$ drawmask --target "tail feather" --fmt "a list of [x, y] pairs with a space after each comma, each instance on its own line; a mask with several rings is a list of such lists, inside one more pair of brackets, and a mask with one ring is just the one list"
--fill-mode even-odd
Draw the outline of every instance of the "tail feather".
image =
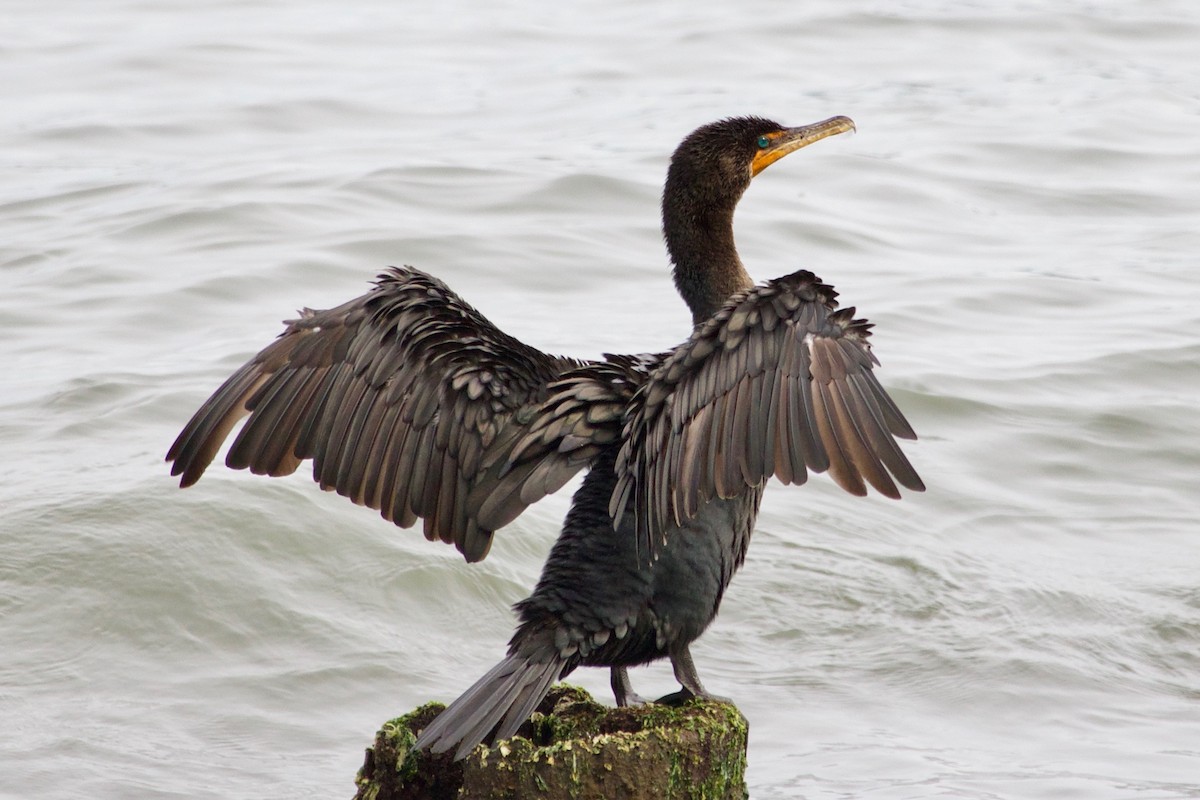
[[455, 760], [463, 759], [496, 728], [496, 739], [508, 738], [512, 736], [558, 679], [564, 667], [563, 660], [554, 659], [541, 663], [530, 662], [527, 657], [514, 654], [501, 661], [441, 713], [418, 737], [416, 747], [440, 754], [456, 747]]
[[551, 687], [560, 678], [560, 671], [546, 671], [534, 682], [526, 684], [512, 704], [497, 730], [496, 739], [509, 739], [530, 716], [546, 695]]
[[[507, 677], [491, 696], [478, 698], [477, 704], [458, 730], [466, 730], [462, 735], [462, 740], [455, 754], [455, 759], [461, 759], [471, 752], [478, 743], [488, 738], [488, 734], [495, 729], [503, 716], [511, 712], [514, 704], [520, 695], [526, 677], [524, 671], [516, 671]], [[498, 735], [497, 739], [507, 737]]]

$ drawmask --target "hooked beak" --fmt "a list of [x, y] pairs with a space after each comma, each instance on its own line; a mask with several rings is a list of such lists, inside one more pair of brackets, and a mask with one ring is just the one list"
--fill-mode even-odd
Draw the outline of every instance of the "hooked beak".
[[751, 163], [751, 177], [755, 176], [768, 166], [786, 155], [827, 137], [856, 129], [854, 122], [846, 116], [836, 116], [829, 119], [808, 125], [784, 129], [772, 134], [767, 134], [765, 138], [769, 139], [767, 146], [757, 151]]

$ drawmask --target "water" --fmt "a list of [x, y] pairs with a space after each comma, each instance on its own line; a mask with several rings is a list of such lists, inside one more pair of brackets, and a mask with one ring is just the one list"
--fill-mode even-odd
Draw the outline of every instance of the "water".
[[[689, 321], [667, 278], [657, 226], [657, 198], [669, 151], [694, 126], [727, 114], [764, 113], [792, 125], [847, 113], [861, 130], [788, 158], [756, 180], [738, 212], [742, 256], [758, 279], [809, 266], [876, 322], [882, 376], [923, 438], [908, 450], [931, 490], [898, 502], [847, 497], [822, 478], [801, 489], [771, 488], [747, 563], [695, 657], [709, 688], [734, 697], [751, 722], [750, 793], [760, 798], [1200, 798], [1200, 503], [1197, 499], [1200, 284], [1195, 275], [1200, 205], [1200, 13], [1184, 2], [945, 3], [590, 3], [553, 7], [454, 3], [418, 8], [383, 2], [8, 3], [0, 71], [6, 104], [0, 130], [0, 442], [0, 794], [9, 797], [344, 797], [378, 723], [429, 698], [451, 699], [499, 657], [512, 627], [508, 606], [531, 588], [568, 502], [565, 493], [544, 501], [499, 535], [491, 557], [478, 566], [314, 487], [305, 475], [274, 481], [216, 468], [194, 489], [178, 491], [161, 457], [196, 405], [301, 306], [324, 307], [355, 296], [386, 263], [411, 263], [439, 274], [507, 331], [548, 351], [582, 355], [664, 349], [684, 337]], [[642, 694], [673, 689], [668, 668], [635, 671]], [[593, 670], [579, 679], [603, 697], [606, 676]]]

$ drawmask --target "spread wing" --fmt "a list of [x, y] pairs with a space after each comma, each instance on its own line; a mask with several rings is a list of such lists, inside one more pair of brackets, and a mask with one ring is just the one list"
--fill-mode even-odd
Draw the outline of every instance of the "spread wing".
[[[238, 370], [196, 412], [166, 456], [183, 487], [197, 482], [239, 419], [249, 416], [227, 454], [227, 466], [273, 476], [293, 473], [304, 459], [313, 459], [313, 479], [405, 528], [423, 517], [425, 537], [455, 544], [469, 562], [485, 557], [494, 530], [510, 522], [530, 504], [556, 490], [592, 458], [594, 445], [588, 436], [618, 437], [624, 400], [618, 410], [579, 397], [597, 394], [586, 378], [588, 364], [545, 354], [503, 333], [436, 278], [408, 267], [384, 273], [370, 293], [330, 310], [302, 312], [275, 341]], [[545, 428], [572, 406], [595, 406], [591, 414], [560, 416], [553, 431]], [[633, 391], [609, 389], [613, 398]], [[548, 400], [551, 408], [544, 416], [539, 409]]]
[[491, 450], [487, 465], [494, 480], [480, 483], [469, 499], [471, 506], [479, 509], [479, 517], [494, 529], [511, 522], [522, 510], [537, 499], [555, 491], [580, 469], [588, 465], [604, 450], [614, 446], [622, 434], [627, 408], [638, 388], [648, 377], [647, 363], [658, 363], [653, 357], [607, 355], [605, 362], [587, 362], [564, 372], [548, 387], [549, 397], [535, 409], [530, 408], [530, 418], [526, 424], [510, 425], [504, 433], [505, 440]]
[[837, 310], [836, 293], [809, 272], [801, 271], [735, 295], [715, 316], [703, 324], [656, 369], [631, 404], [616, 468], [618, 480], [609, 509], [618, 521], [630, 505], [636, 513], [639, 542], [653, 555], [669, 530], [689, 518], [708, 500], [735, 496], [775, 475], [784, 483], [804, 483], [809, 472], [829, 471], [834, 480], [851, 494], [865, 495], [867, 483], [888, 497], [899, 498], [897, 484], [918, 492], [925, 487], [894, 439], [915, 439], [915, 433], [871, 371], [877, 363], [868, 343], [870, 323], [853, 319], [854, 309]]

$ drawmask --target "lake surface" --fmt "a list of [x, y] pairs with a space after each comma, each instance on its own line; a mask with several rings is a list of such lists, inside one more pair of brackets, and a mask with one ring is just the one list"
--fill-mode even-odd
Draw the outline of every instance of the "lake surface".
[[[922, 437], [906, 448], [930, 489], [897, 502], [846, 496], [826, 478], [769, 489], [747, 563], [694, 655], [709, 690], [732, 697], [749, 719], [752, 798], [1200, 798], [1200, 58], [1200, 10], [1188, 2], [748, 3], [410, 4], [390, 2], [37, 3], [7, 2], [0, 62], [0, 444], [0, 796], [15, 798], [345, 798], [378, 724], [429, 699], [451, 700], [501, 657], [513, 624], [509, 606], [532, 588], [568, 504], [569, 489], [542, 502], [498, 535], [491, 556], [478, 566], [317, 488], [303, 472], [277, 481], [214, 467], [196, 487], [181, 492], [161, 461], [174, 436], [206, 396], [302, 306], [326, 307], [358, 295], [386, 264], [411, 264], [437, 274], [508, 332], [547, 351], [579, 356], [664, 350], [686, 337], [690, 319], [672, 286], [658, 229], [658, 196], [670, 151], [696, 125], [749, 112], [794, 125], [846, 113], [860, 128], [788, 158], [757, 178], [737, 213], [738, 246], [757, 280], [809, 267], [875, 322], [881, 376]], [[667, 665], [633, 672], [643, 695], [674, 689]], [[607, 700], [605, 671], [581, 670], [577, 680]]]

